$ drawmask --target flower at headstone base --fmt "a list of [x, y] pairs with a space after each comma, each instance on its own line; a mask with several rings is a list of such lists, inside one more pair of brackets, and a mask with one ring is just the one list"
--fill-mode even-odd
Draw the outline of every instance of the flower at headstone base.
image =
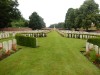
[[10, 55], [10, 52], [8, 43], [7, 41], [6, 53], [8, 55]]
[[17, 49], [16, 44], [12, 44], [12, 48], [15, 52]]
[[7, 50], [6, 53], [8, 55], [10, 55], [10, 50]]
[[95, 50], [97, 58], [99, 55], [99, 48], [96, 44], [95, 46]]
[[3, 49], [4, 55], [7, 51], [7, 42], [5, 40], [3, 43]]
[[86, 42], [86, 54], [89, 54], [90, 50], [89, 49], [89, 44], [90, 43]]
[[17, 46], [16, 39], [13, 39], [12, 46], [12, 48], [15, 52], [17, 50]]
[[0, 43], [0, 51], [2, 48], [2, 43]]
[[11, 53], [12, 51], [12, 40], [9, 40], [8, 43], [8, 48]]

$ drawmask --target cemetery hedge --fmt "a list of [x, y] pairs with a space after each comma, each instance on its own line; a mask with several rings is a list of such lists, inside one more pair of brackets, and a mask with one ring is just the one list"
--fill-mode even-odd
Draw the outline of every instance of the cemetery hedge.
[[95, 45], [98, 45], [100, 48], [100, 38], [91, 38], [86, 41]]
[[30, 47], [35, 48], [36, 46], [36, 38], [32, 37], [25, 36], [20, 34], [16, 34], [15, 39], [16, 37], [17, 43], [18, 45]]

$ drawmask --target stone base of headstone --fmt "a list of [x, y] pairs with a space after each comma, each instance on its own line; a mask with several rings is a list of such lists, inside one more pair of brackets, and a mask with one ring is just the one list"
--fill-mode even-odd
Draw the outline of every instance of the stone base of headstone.
[[2, 52], [0, 52], [0, 58], [2, 58]]
[[12, 44], [12, 50], [16, 51], [17, 50], [16, 45], [17, 44]]
[[96, 56], [100, 55], [99, 54], [99, 48], [96, 44], [95, 47]]
[[86, 54], [90, 53], [89, 52], [89, 44], [90, 43], [86, 42]]
[[4, 54], [9, 55], [10, 55], [10, 50], [9, 50]]

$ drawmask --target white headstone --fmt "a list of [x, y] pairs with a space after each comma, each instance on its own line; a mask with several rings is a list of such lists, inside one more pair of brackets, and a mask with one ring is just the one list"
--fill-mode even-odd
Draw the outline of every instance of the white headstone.
[[85, 36], [83, 33], [83, 38], [84, 40]]
[[0, 33], [0, 39], [2, 39], [2, 35]]
[[90, 43], [86, 42], [86, 53], [90, 52], [89, 51], [89, 44]]
[[99, 48], [96, 44], [94, 47], [95, 47], [96, 54], [98, 54], [99, 50]]
[[13, 38], [16, 34], [17, 33], [12, 33]]
[[91, 43], [89, 43], [89, 48], [90, 50], [94, 48], [94, 45]]
[[15, 52], [17, 48], [17, 43], [16, 39], [13, 39], [12, 42], [12, 48]]
[[28, 34], [29, 37], [32, 35]]
[[11, 52], [12, 49], [12, 40], [9, 40], [8, 43], [8, 47]]
[[8, 42], [4, 41], [3, 44], [3, 49], [6, 54], [9, 50], [8, 47]]
[[82, 34], [80, 34], [80, 38], [82, 39]]
[[71, 34], [69, 34], [69, 38], [71, 38]]
[[33, 36], [34, 38], [34, 33]]
[[2, 49], [2, 43], [0, 43], [0, 49]]
[[74, 37], [76, 38], [76, 33]]
[[73, 36], [71, 37], [72, 39], [74, 35], [72, 34], [74, 33], [70, 34]]
[[100, 55], [100, 47], [99, 49], [99, 57]]
[[38, 38], [40, 34], [38, 32]]
[[87, 39], [87, 35], [85, 35], [85, 39]]
[[5, 38], [4, 34], [2, 34], [2, 38]]
[[10, 34], [8, 32], [8, 37], [10, 37]]
[[14, 42], [11, 43], [16, 44], [17, 44], [17, 43], [16, 39], [11, 40]]
[[7, 38], [7, 34], [5, 32], [5, 38]]
[[44, 34], [43, 32], [43, 36], [44, 38]]

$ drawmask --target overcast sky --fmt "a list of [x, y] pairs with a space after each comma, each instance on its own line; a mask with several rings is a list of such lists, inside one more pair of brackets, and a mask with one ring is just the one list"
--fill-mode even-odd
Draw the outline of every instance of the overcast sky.
[[[79, 8], [80, 6], [81, 5], [82, 5], [85, 0], [18, 0], [19, 6], [18, 7], [21, 12], [21, 13], [25, 19], [29, 19], [29, 17], [35, 10], [43, 19], [44, 17], [44, 20], [46, 24], [47, 28], [50, 24], [52, 24], [60, 22], [64, 22], [66, 13], [69, 7], [70, 8]], [[100, 0], [95, 0], [97, 4], [98, 3], [100, 6]]]

